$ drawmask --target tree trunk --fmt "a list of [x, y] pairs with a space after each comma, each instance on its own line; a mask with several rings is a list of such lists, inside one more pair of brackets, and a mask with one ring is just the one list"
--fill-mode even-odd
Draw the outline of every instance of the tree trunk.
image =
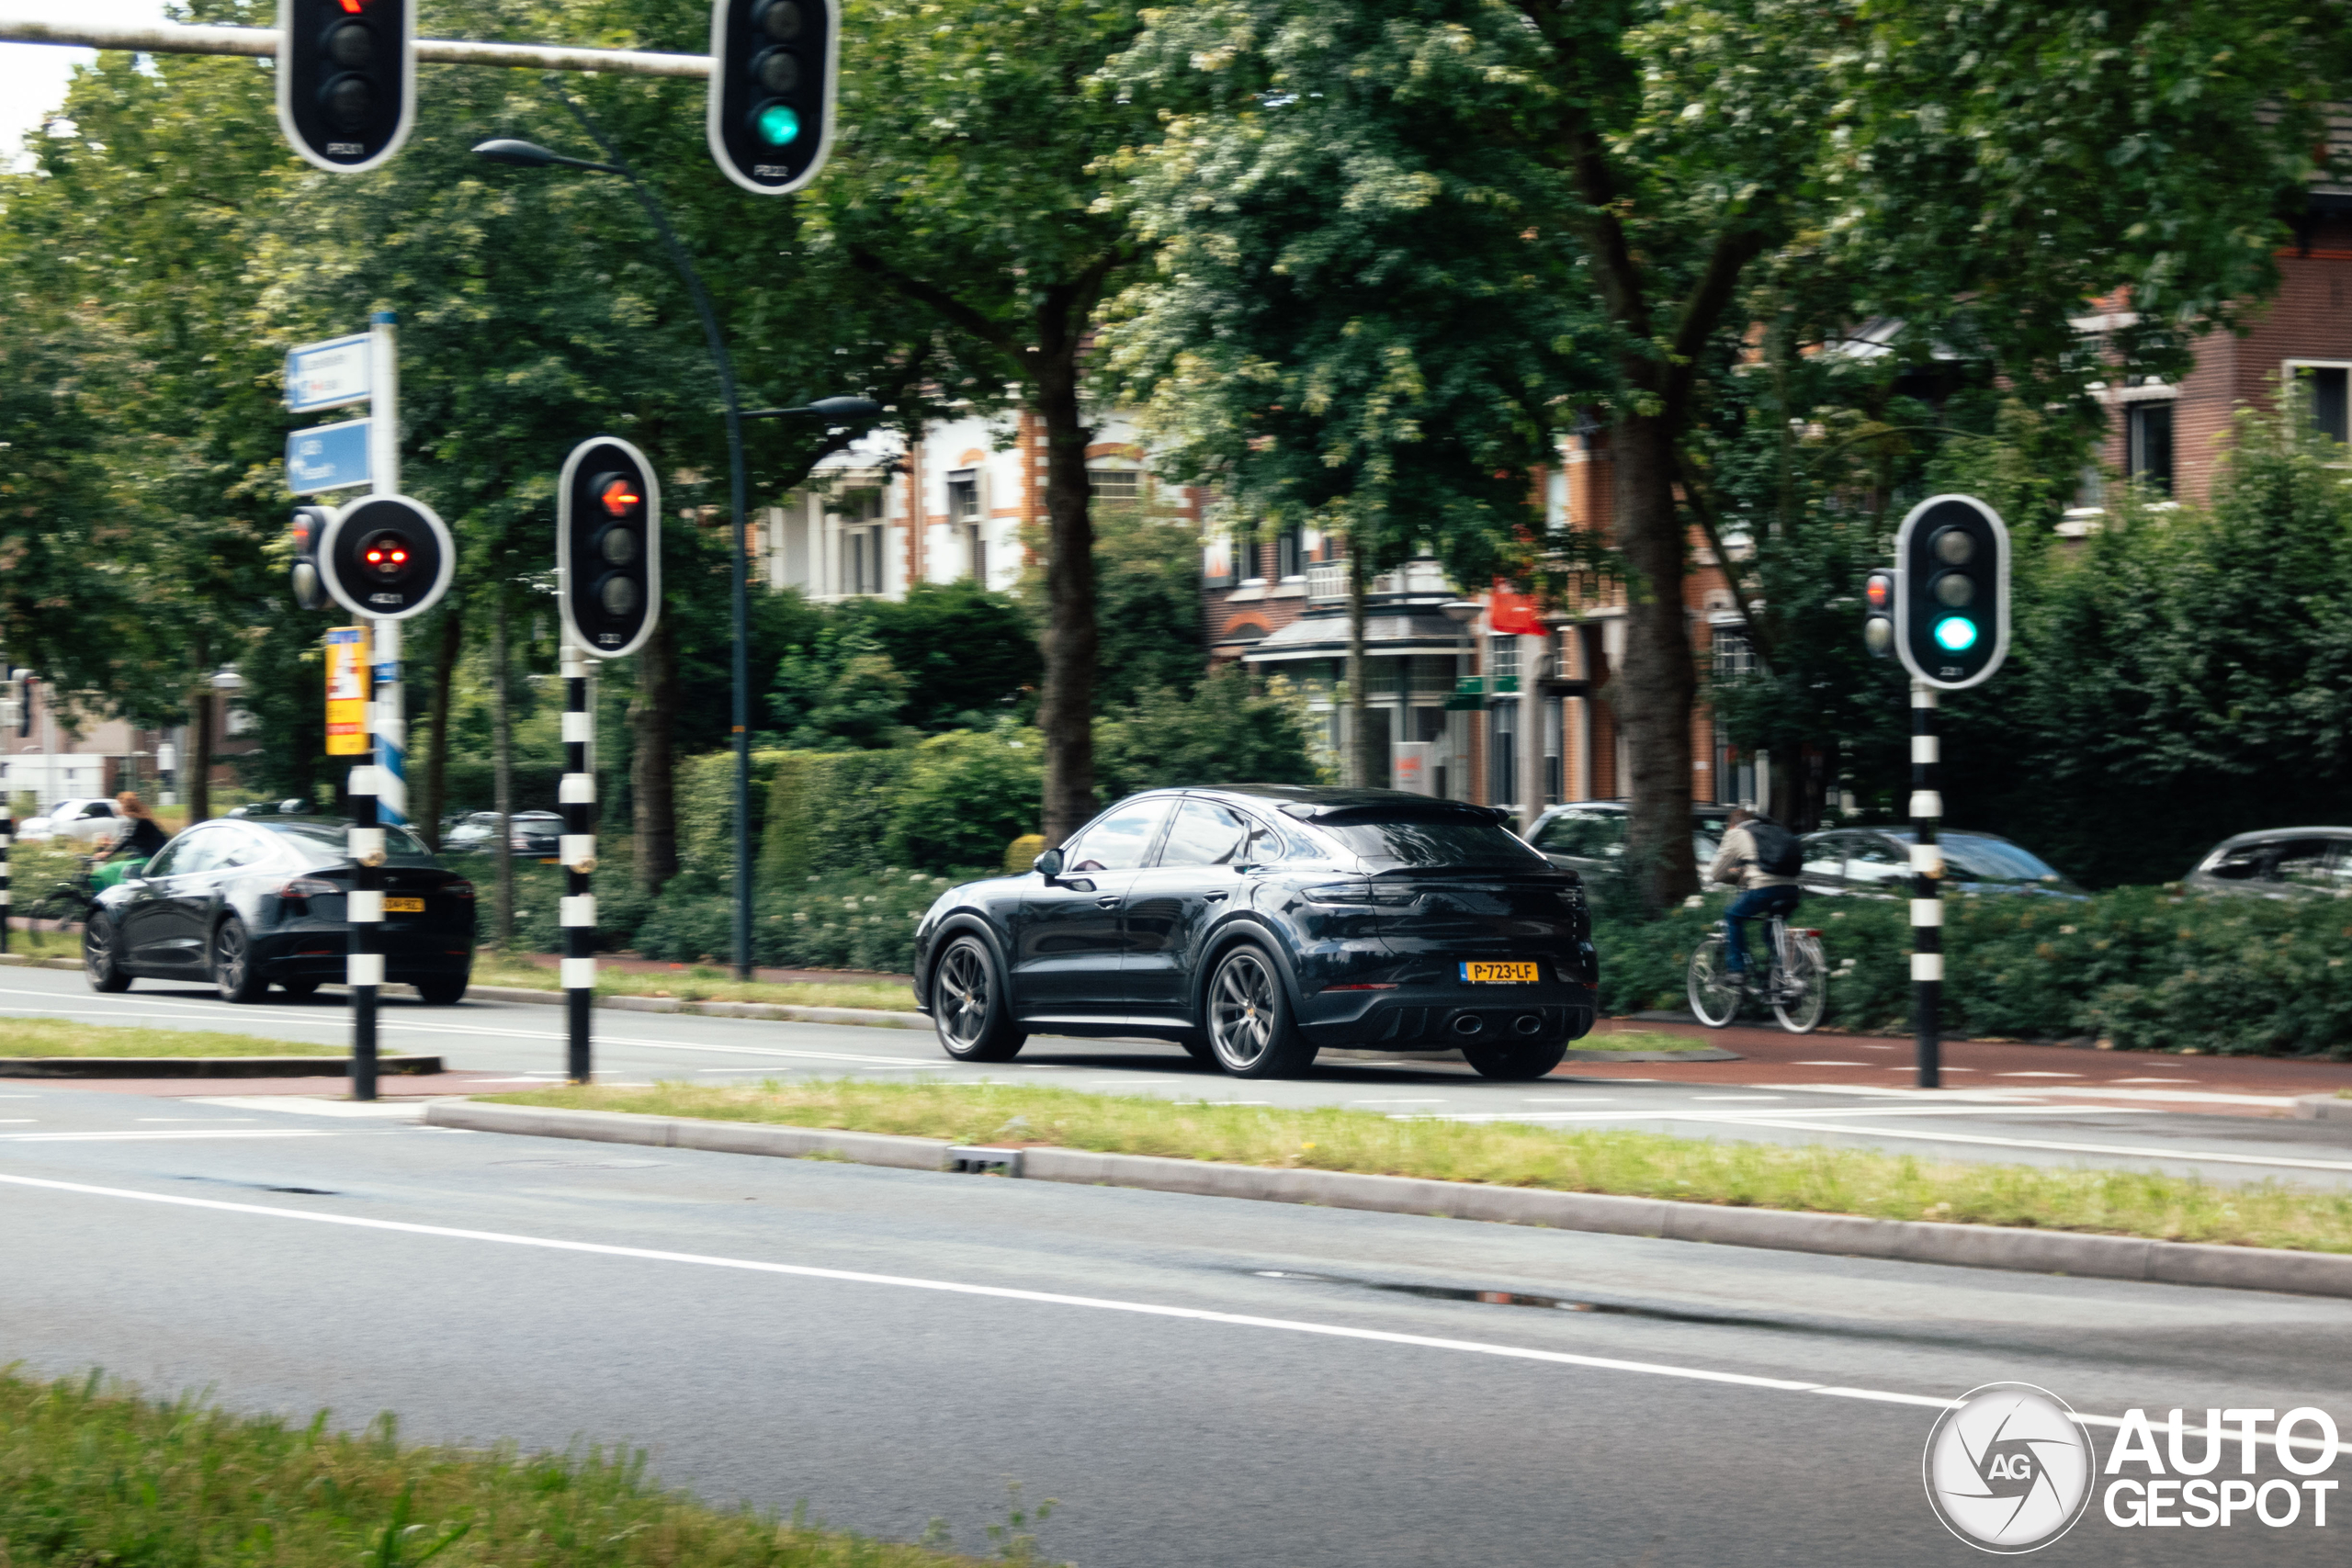
[[1041, 355], [1035, 394], [1047, 445], [1046, 513], [1048, 520], [1046, 577], [1048, 624], [1043, 642], [1045, 671], [1038, 723], [1045, 742], [1042, 836], [1048, 847], [1059, 846], [1096, 812], [1092, 748], [1092, 689], [1099, 648], [1086, 446], [1091, 433], [1082, 423], [1079, 391], [1078, 344], [1074, 335], [1055, 353]]
[[502, 594], [494, 603], [492, 660], [494, 807], [497, 813], [495, 940], [502, 952], [511, 948], [514, 939], [515, 892], [512, 848], [512, 767], [513, 758], [507, 607]]
[[1673, 493], [1673, 436], [1663, 416], [1630, 414], [1618, 421], [1612, 438], [1616, 531], [1627, 567], [1628, 633], [1624, 662], [1613, 684], [1620, 734], [1630, 761], [1632, 794], [1627, 839], [1627, 864], [1642, 904], [1653, 914], [1668, 909], [1699, 887], [1691, 841], [1691, 716], [1697, 682], [1683, 599], [1687, 548]]
[[187, 766], [188, 788], [188, 826], [210, 819], [209, 788], [216, 696], [208, 684], [191, 698]]
[[1369, 721], [1369, 671], [1366, 643], [1367, 599], [1367, 567], [1364, 551], [1354, 538], [1349, 539], [1349, 635], [1346, 671], [1348, 687], [1346, 750], [1342, 777], [1352, 787], [1374, 787], [1385, 771]]
[[462, 649], [462, 611], [454, 604], [443, 612], [433, 679], [433, 709], [430, 718], [431, 754], [427, 761], [423, 792], [423, 810], [416, 824], [428, 847], [437, 852], [441, 846], [442, 821], [447, 805], [446, 774], [450, 725], [449, 715], [454, 671]]
[[631, 728], [630, 781], [637, 884], [647, 896], [656, 895], [679, 870], [674, 798], [673, 717], [676, 705], [675, 648], [670, 624], [665, 621], [658, 625], [637, 654], [636, 690], [628, 713]]

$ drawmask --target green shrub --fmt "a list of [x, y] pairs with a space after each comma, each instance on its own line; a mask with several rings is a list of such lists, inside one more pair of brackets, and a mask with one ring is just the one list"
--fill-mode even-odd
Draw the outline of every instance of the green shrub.
[[[877, 872], [891, 862], [888, 843], [893, 813], [916, 754], [910, 747], [886, 750], [839, 752], [797, 751], [764, 753], [770, 768], [754, 886], [771, 890], [794, 888], [810, 876]], [[723, 876], [731, 865], [731, 848], [717, 859], [685, 863], [713, 867]]]
[[1010, 840], [1035, 830], [1041, 811], [1044, 747], [1039, 733], [1007, 721], [988, 731], [960, 730], [934, 737], [920, 744], [892, 813], [888, 842], [892, 860], [912, 868], [938, 872], [952, 866], [983, 864], [1000, 858]]
[[[902, 974], [911, 969], [915, 925], [952, 878], [890, 867], [878, 872], [808, 877], [797, 888], [761, 888], [754, 900], [753, 961], [761, 965], [857, 969]], [[734, 901], [710, 879], [688, 874], [673, 883], [636, 932], [637, 951], [650, 958], [684, 963], [729, 959], [733, 952]]]

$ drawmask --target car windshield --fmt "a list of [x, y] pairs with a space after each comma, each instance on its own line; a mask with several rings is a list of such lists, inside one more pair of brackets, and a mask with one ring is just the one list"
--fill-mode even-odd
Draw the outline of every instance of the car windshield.
[[[322, 866], [347, 860], [346, 824], [327, 820], [267, 822], [266, 829], [307, 863]], [[429, 866], [438, 864], [423, 844], [403, 827], [386, 826], [384, 829], [390, 863]]]
[[1333, 835], [1348, 849], [1366, 861], [1392, 867], [1426, 868], [1451, 867], [1516, 871], [1548, 870], [1549, 862], [1498, 822], [1463, 811], [1380, 807], [1357, 808], [1315, 818], [1315, 826]]
[[[1944, 859], [1959, 877], [1981, 883], [2039, 884], [2063, 887], [2072, 886], [2059, 872], [2024, 848], [2007, 841], [1962, 833], [1946, 833], [1939, 839]], [[1916, 836], [1907, 831], [1892, 835], [1908, 842]]]

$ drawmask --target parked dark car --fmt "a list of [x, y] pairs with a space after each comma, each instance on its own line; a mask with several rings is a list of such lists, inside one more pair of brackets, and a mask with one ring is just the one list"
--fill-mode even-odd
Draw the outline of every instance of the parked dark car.
[[2224, 841], [2211, 852], [2183, 879], [2190, 889], [2207, 893], [2248, 894], [2281, 897], [2352, 894], [2352, 827], [2281, 829], [2240, 834]]
[[[1910, 852], [1917, 835], [1911, 828], [1887, 828], [1830, 829], [1804, 837], [1801, 883], [1807, 893], [1902, 898], [1910, 897]], [[1995, 834], [1950, 829], [1938, 834], [1946, 867], [1945, 890], [1964, 894], [2029, 894], [2079, 899], [2088, 895], [2028, 850]]]
[[[562, 820], [560, 814], [543, 811], [514, 812], [510, 822], [509, 852], [517, 856], [552, 858], [560, 854]], [[499, 815], [494, 811], [481, 811], [459, 817], [443, 834], [446, 853], [490, 852], [499, 838]]]
[[[97, 991], [124, 991], [135, 977], [211, 981], [231, 1002], [259, 1001], [273, 982], [297, 998], [345, 976], [347, 948], [346, 903], [355, 868], [346, 852], [346, 822], [321, 817], [265, 817], [202, 823], [175, 837], [134, 875], [99, 896], [85, 928], [85, 972]], [[387, 827], [381, 942], [387, 982], [413, 984], [427, 1003], [454, 1004], [467, 990], [475, 941], [475, 893], [471, 883], [446, 869], [404, 829]]]
[[1239, 1077], [1300, 1073], [1323, 1047], [1426, 1051], [1457, 1045], [1480, 1074], [1521, 1080], [1547, 1074], [1593, 1023], [1597, 966], [1581, 878], [1553, 866], [1510, 831], [1500, 812], [1400, 792], [1271, 785], [1149, 792], [1118, 802], [1024, 874], [950, 888], [922, 919], [916, 937], [915, 992], [950, 1057], [977, 1062], [1009, 1060], [1032, 1033], [1163, 1038]]
[[[1577, 873], [1588, 879], [1621, 874], [1629, 813], [1626, 802], [1611, 800], [1580, 802], [1549, 807], [1538, 818], [1526, 838], [1553, 865]], [[1713, 861], [1727, 826], [1730, 806], [1693, 804], [1693, 855], [1702, 872]]]

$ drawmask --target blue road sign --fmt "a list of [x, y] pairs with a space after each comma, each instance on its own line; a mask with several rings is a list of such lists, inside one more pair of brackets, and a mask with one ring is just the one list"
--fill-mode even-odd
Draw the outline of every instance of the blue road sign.
[[298, 346], [288, 352], [285, 373], [286, 404], [292, 412], [309, 412], [368, 400], [371, 391], [371, 339], [366, 333]]
[[370, 420], [363, 419], [293, 431], [288, 434], [286, 453], [287, 483], [288, 491], [299, 496], [372, 483], [368, 457]]

